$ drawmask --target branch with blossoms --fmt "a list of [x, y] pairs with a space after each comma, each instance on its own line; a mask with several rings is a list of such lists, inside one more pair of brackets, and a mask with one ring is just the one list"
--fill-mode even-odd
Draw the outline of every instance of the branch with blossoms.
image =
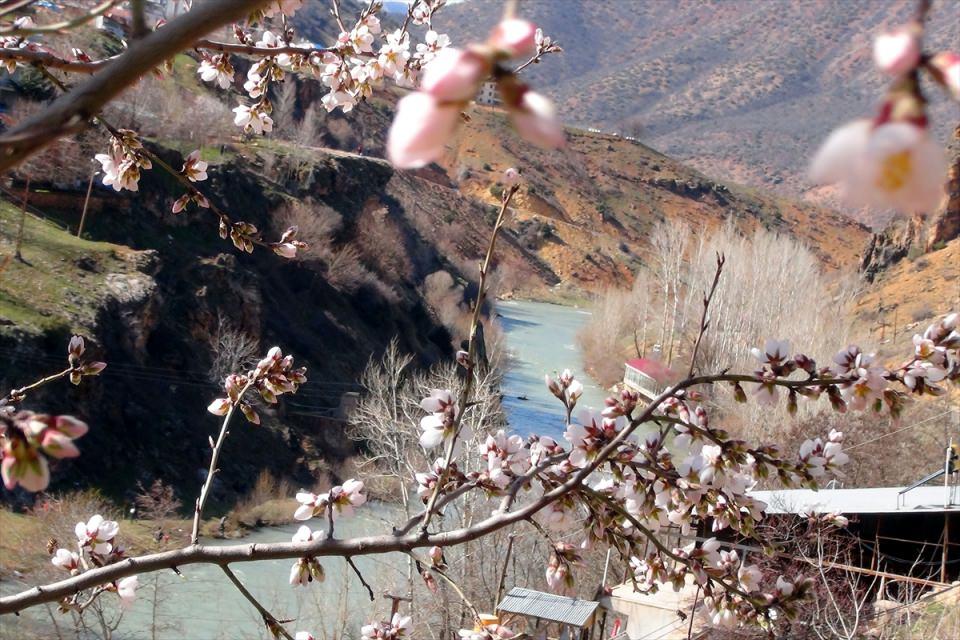
[[83, 358], [86, 349], [84, 338], [76, 335], [70, 339], [67, 350], [67, 367], [59, 372], [45, 376], [32, 383], [10, 390], [0, 401], [0, 475], [6, 488], [11, 491], [18, 485], [29, 491], [41, 491], [49, 485], [50, 477], [48, 457], [60, 459], [77, 457], [81, 454], [73, 441], [88, 432], [87, 424], [69, 415], [52, 416], [25, 410], [16, 411], [16, 406], [27, 398], [28, 393], [60, 379], [68, 378], [72, 384], [79, 385], [84, 377], [97, 376], [106, 367], [106, 363]]
[[[643, 408], [630, 393], [610, 398], [601, 416], [582, 416], [570, 423], [564, 435], [568, 448], [550, 439], [533, 436], [526, 441], [500, 435], [488, 439], [482, 450], [488, 469], [465, 474], [451, 473], [439, 493], [444, 496], [481, 489], [492, 497], [506, 496], [519, 481], [519, 500], [479, 522], [459, 530], [395, 533], [344, 540], [304, 527], [290, 543], [208, 547], [198, 544], [167, 552], [97, 564], [76, 574], [62, 581], [0, 599], [0, 614], [71, 596], [81, 590], [100, 588], [144, 572], [199, 563], [226, 564], [281, 558], [297, 559], [291, 571], [291, 584], [306, 584], [323, 579], [321, 558], [358, 556], [462, 544], [516, 523], [533, 522], [548, 535], [580, 523], [588, 545], [607, 542], [633, 564], [636, 583], [649, 591], [692, 575], [708, 595], [707, 606], [717, 624], [731, 625], [760, 620], [770, 623], [770, 609], [790, 614], [793, 604], [806, 593], [804, 580], [780, 577], [775, 585], [763, 588], [750, 566], [742, 567], [715, 541], [669, 551], [657, 540], [657, 531], [671, 523], [689, 532], [698, 521], [709, 520], [713, 529], [752, 538], [766, 506], [748, 494], [759, 479], [777, 477], [787, 486], [815, 486], [822, 477], [839, 471], [846, 461], [840, 433], [805, 442], [796, 460], [785, 459], [772, 447], [750, 447], [711, 424], [694, 388], [723, 383], [754, 386], [753, 398], [770, 403], [780, 397], [770, 389], [800, 394], [810, 401], [835, 389], [837, 410], [881, 408], [894, 383], [913, 395], [935, 392], [935, 382], [960, 379], [960, 337], [957, 314], [950, 314], [915, 338], [913, 356], [898, 369], [883, 370], [857, 348], [842, 350], [831, 367], [818, 368], [804, 355], [787, 356], [785, 344], [774, 341], [755, 352], [763, 366], [753, 374], [720, 374], [689, 377], [674, 384]], [[366, 502], [362, 481], [351, 480], [325, 494], [298, 493], [297, 519], [332, 521], [351, 515]], [[577, 557], [576, 551], [554, 543], [547, 582], [569, 589]], [[637, 428], [666, 419], [671, 429], [671, 445], [660, 430], [639, 438]], [[212, 408], [219, 412], [227, 403], [239, 407], [243, 396], [229, 393]], [[652, 540], [655, 550], [641, 558], [636, 551], [644, 540]], [[229, 389], [242, 389], [240, 381], [233, 381]], [[438, 446], [454, 439], [451, 431]], [[96, 546], [99, 534], [90, 535]]]
[[[235, 45], [201, 38], [188, 42], [185, 35], [198, 33], [206, 16], [195, 9], [150, 34], [145, 40], [163, 42], [146, 51], [141, 41], [111, 59], [95, 61], [78, 49], [68, 58], [20, 35], [3, 36], [0, 57], [11, 74], [19, 63], [34, 66], [65, 93], [45, 111], [0, 137], [0, 167], [10, 166], [60, 136], [72, 133], [92, 121], [103, 125], [111, 135], [109, 152], [96, 155], [103, 168], [103, 183], [117, 191], [137, 191], [141, 172], [158, 166], [178, 180], [187, 191], [171, 205], [175, 215], [192, 204], [209, 209], [218, 217], [220, 237], [231, 240], [239, 250], [249, 252], [259, 244], [288, 259], [306, 246], [296, 239], [297, 228], [288, 229], [277, 242], [264, 241], [255, 225], [232, 219], [201, 192], [195, 183], [206, 178], [206, 164], [192, 153], [179, 172], [143, 146], [135, 132], [114, 127], [97, 114], [119, 88], [167, 61], [177, 45], [192, 48], [202, 56], [197, 72], [202, 80], [228, 90], [233, 84], [236, 73], [229, 56], [233, 54], [255, 57], [242, 89], [255, 102], [234, 107], [234, 123], [245, 131], [259, 135], [272, 132], [270, 85], [284, 80], [287, 73], [310, 73], [330, 89], [321, 102], [329, 112], [338, 108], [346, 112], [371, 95], [388, 78], [402, 87], [411, 86], [423, 75], [423, 93], [414, 93], [401, 101], [398, 124], [410, 119], [410, 105], [426, 98], [442, 117], [431, 119], [418, 112], [411, 114], [421, 122], [431, 122], [427, 131], [420, 127], [406, 130], [407, 138], [392, 133], [387, 147], [397, 166], [415, 166], [436, 157], [446, 137], [452, 133], [460, 112], [487, 76], [495, 78], [521, 134], [544, 147], [559, 147], [563, 142], [562, 130], [549, 102], [517, 81], [516, 74], [504, 65], [509, 59], [534, 52], [527, 65], [561, 49], [531, 23], [509, 16], [499, 24], [485, 44], [473, 45], [465, 52], [452, 48], [448, 37], [431, 29], [433, 16], [445, 3], [441, 0], [419, 0], [411, 4], [401, 29], [384, 34], [377, 16], [382, 4], [373, 0], [362, 10], [352, 28], [346, 29], [337, 2], [332, 10], [342, 31], [333, 47], [320, 47], [297, 41], [285, 18], [301, 6], [300, 0], [286, 0], [249, 12], [247, 26], [234, 25]], [[90, 81], [70, 89], [50, 71], [95, 73]], [[250, 26], [280, 16], [283, 28], [279, 34], [267, 28], [257, 37]], [[412, 53], [408, 26], [427, 25], [428, 31]], [[157, 56], [157, 51], [168, 51], [166, 58]], [[374, 48], [378, 38], [384, 40], [378, 50]], [[394, 126], [394, 132], [404, 132], [403, 126]], [[424, 148], [430, 138], [432, 149]]]

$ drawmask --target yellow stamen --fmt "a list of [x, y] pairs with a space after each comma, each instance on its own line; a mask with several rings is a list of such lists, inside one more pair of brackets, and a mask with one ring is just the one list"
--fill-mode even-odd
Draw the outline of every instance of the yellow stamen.
[[886, 191], [891, 192], [897, 191], [903, 188], [907, 182], [912, 172], [912, 157], [909, 150], [905, 150], [898, 153], [891, 154], [885, 157], [882, 162], [879, 174], [876, 181], [876, 185], [880, 188]]

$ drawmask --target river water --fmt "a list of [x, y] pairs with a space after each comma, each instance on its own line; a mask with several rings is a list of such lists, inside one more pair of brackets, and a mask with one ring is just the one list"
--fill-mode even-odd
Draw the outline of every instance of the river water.
[[[562, 405], [545, 389], [544, 376], [568, 368], [585, 384], [579, 407], [601, 408], [605, 393], [584, 375], [582, 359], [576, 346], [576, 334], [590, 316], [587, 312], [569, 307], [533, 302], [504, 301], [497, 304], [498, 317], [507, 335], [510, 364], [503, 386], [505, 408], [513, 431], [526, 435], [533, 433], [560, 438], [564, 429]], [[287, 584], [292, 560], [268, 561], [233, 565], [234, 572], [259, 601], [276, 615], [298, 620], [287, 628], [311, 631], [317, 639], [342, 640], [359, 638], [359, 626], [386, 612], [387, 605], [379, 593], [396, 585], [395, 592], [402, 592], [406, 569], [405, 557], [397, 553], [376, 557], [359, 557], [354, 560], [365, 577], [374, 584], [378, 600], [373, 603], [343, 560], [324, 560], [326, 579], [322, 584], [293, 589]], [[182, 578], [169, 571], [142, 575], [136, 603], [124, 615], [114, 635], [115, 640], [235, 640], [265, 637], [258, 615], [216, 566], [192, 565], [181, 568]], [[337, 522], [337, 537], [386, 533], [399, 518], [397, 512], [383, 505], [370, 504], [359, 510], [355, 517]], [[243, 544], [289, 541], [298, 525], [259, 529], [242, 540]], [[3, 625], [12, 625], [12, 637], [33, 637], [19, 633], [39, 611], [33, 610], [16, 621], [0, 620], [0, 636], [6, 636]], [[4, 594], [18, 589], [8, 583], [2, 586]], [[337, 628], [333, 620], [346, 620], [346, 629]], [[235, 540], [213, 544], [237, 544]]]

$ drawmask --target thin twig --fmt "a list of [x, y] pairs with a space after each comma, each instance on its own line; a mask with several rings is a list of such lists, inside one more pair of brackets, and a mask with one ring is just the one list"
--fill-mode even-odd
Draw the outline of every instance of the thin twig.
[[25, 36], [37, 34], [54, 33], [63, 33], [80, 26], [102, 15], [114, 6], [120, 2], [120, 0], [108, 0], [95, 7], [88, 12], [72, 19], [50, 24], [41, 25], [30, 27], [11, 27], [0, 30], [0, 35], [7, 36]]
[[457, 411], [453, 426], [453, 434], [446, 449], [445, 464], [427, 504], [426, 510], [420, 529], [420, 535], [425, 536], [434, 511], [439, 492], [445, 484], [448, 476], [455, 446], [458, 438], [472, 388], [475, 363], [477, 356], [477, 331], [486, 294], [487, 279], [492, 262], [498, 236], [503, 224], [508, 207], [519, 186], [515, 183], [504, 192], [502, 202], [486, 252], [484, 260], [480, 267], [480, 278], [470, 326], [465, 378], [456, 407]]
[[222, 447], [229, 432], [228, 427], [229, 423], [244, 395], [253, 384], [252, 378], [241, 390], [236, 401], [232, 402], [229, 409], [224, 417], [217, 440], [213, 448], [208, 472], [200, 494], [195, 504], [195, 510], [191, 538], [192, 544], [196, 545], [199, 541], [199, 531], [202, 515], [215, 475], [218, 471], [217, 464]]
[[285, 630], [280, 621], [276, 618], [265, 608], [259, 602], [255, 597], [251, 594], [227, 565], [222, 565], [221, 569], [240, 592], [257, 610], [260, 614], [268, 630], [274, 635], [278, 634], [289, 640], [295, 639]]
[[353, 561], [351, 557], [348, 556], [344, 558], [347, 563], [353, 570], [359, 579], [361, 583], [366, 589], [371, 602], [375, 601], [375, 596], [372, 588], [365, 579], [359, 569]]
[[21, 397], [27, 392], [54, 381], [62, 378], [70, 374], [75, 368], [71, 366], [62, 371], [42, 378], [21, 388], [13, 389], [0, 401], [0, 406], [17, 401], [16, 399]]
[[718, 285], [725, 262], [725, 257], [718, 252], [716, 256], [717, 261], [717, 265], [712, 283], [708, 293], [703, 297], [703, 309], [697, 337], [692, 354], [688, 373], [688, 377], [693, 376], [695, 369], [696, 361], [702, 340], [706, 332], [710, 322], [708, 316], [709, 308]]

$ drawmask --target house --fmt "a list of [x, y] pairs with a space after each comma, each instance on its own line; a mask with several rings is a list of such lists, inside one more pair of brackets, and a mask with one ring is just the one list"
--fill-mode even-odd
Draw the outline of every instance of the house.
[[491, 106], [496, 106], [501, 104], [501, 100], [497, 89], [496, 82], [488, 81], [483, 83], [475, 100], [479, 104]]
[[[603, 635], [602, 619], [598, 614], [599, 602], [563, 596], [514, 586], [497, 607], [497, 617], [504, 624], [515, 629], [526, 625], [526, 633], [531, 637], [541, 637], [538, 633], [544, 633], [547, 637], [562, 640], [599, 640]], [[594, 631], [599, 631], [599, 635], [595, 635]]]
[[662, 389], [662, 385], [657, 382], [657, 378], [663, 379], [663, 373], [667, 370], [664, 364], [658, 360], [650, 358], [634, 358], [624, 362], [624, 371], [623, 384], [632, 390], [638, 392], [647, 400], [653, 399]]

